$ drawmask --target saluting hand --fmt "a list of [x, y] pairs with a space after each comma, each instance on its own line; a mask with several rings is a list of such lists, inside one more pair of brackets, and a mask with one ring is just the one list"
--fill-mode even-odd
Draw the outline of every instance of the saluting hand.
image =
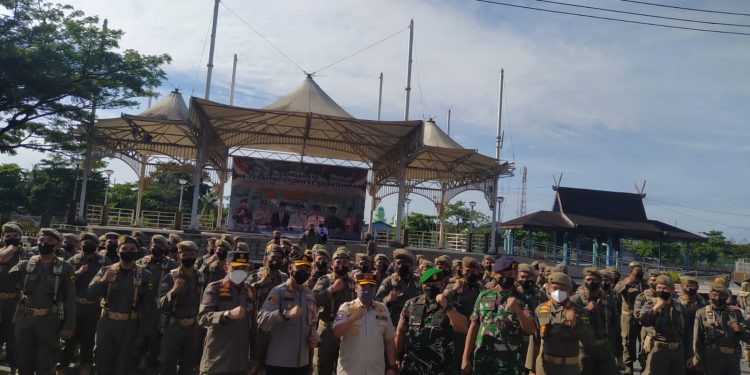
[[444, 294], [440, 293], [441, 294], [438, 294], [436, 298], [436, 302], [444, 309], [447, 307], [448, 303], [448, 301]]
[[78, 275], [81, 275], [87, 272], [89, 268], [87, 264], [83, 264], [85, 265], [80, 266], [78, 270], [77, 269], [75, 273], [78, 277]]
[[577, 320], [577, 315], [574, 309], [572, 308], [567, 308], [565, 311], [565, 319], [564, 324], [569, 327], [573, 328], [576, 326]]
[[230, 310], [227, 317], [231, 320], [240, 320], [244, 318], [246, 314], [246, 309], [242, 306], [238, 306]]
[[171, 291], [172, 294], [181, 294], [184, 292], [185, 286], [185, 279], [181, 277], [176, 277], [178, 278], [175, 278], [173, 287]]
[[298, 306], [294, 306], [292, 309], [287, 311], [287, 316], [290, 320], [298, 317], [301, 313], [302, 312], [300, 307]]
[[340, 291], [344, 288], [345, 284], [345, 283], [343, 278], [337, 278], [331, 286], [330, 289], [331, 293], [336, 293]]
[[116, 280], [117, 272], [111, 268], [107, 270], [103, 276], [102, 281], [106, 283], [112, 283]]
[[506, 303], [507, 308], [512, 311], [518, 314], [521, 307], [517, 298], [513, 296], [507, 298]]
[[351, 317], [355, 320], [359, 320], [363, 317], [364, 317], [366, 311], [364, 307], [360, 304], [355, 304], [351, 311]]
[[589, 301], [587, 305], [584, 307], [589, 311], [593, 311], [598, 306], [593, 302], [595, 301]]

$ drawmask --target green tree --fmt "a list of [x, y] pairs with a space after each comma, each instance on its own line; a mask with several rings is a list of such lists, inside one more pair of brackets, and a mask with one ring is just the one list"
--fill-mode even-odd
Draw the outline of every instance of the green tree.
[[710, 263], [718, 260], [720, 256], [731, 254], [731, 245], [724, 235], [722, 231], [716, 230], [712, 230], [704, 233], [707, 237], [706, 242], [699, 243], [691, 249], [691, 257], [695, 260], [704, 260]]
[[472, 210], [463, 201], [459, 200], [455, 202], [446, 204], [445, 213], [446, 224], [448, 224], [449, 231], [461, 232], [469, 230], [472, 226], [476, 229], [488, 223], [490, 221], [490, 217], [476, 210]]
[[23, 192], [21, 188], [24, 180], [24, 171], [16, 164], [0, 164], [0, 198], [0, 213], [11, 213], [17, 211], [19, 205], [22, 201], [24, 197]]
[[112, 207], [127, 208], [135, 208], [137, 197], [138, 183], [118, 183], [120, 184], [115, 184], [109, 189], [108, 206]]
[[429, 215], [413, 212], [402, 222], [402, 227], [406, 228], [412, 231], [423, 231], [425, 232], [434, 231], [437, 224], [437, 217]]
[[133, 50], [120, 50], [119, 41], [123, 34], [122, 30], [102, 29], [98, 17], [90, 17], [68, 5], [62, 5], [33, 0], [0, 0], [0, 153], [13, 153], [20, 147], [49, 151], [54, 151], [60, 147], [43, 142], [68, 141], [75, 138], [70, 136], [72, 124], [85, 123], [89, 120], [89, 112], [95, 106], [100, 109], [119, 108], [136, 105], [135, 98], [154, 94], [147, 87], [157, 87], [166, 74], [160, 67], [171, 60], [168, 55], [143, 55]]

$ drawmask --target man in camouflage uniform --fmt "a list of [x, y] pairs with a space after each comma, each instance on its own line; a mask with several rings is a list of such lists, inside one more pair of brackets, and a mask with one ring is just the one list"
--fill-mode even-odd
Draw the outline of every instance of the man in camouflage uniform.
[[64, 341], [61, 355], [57, 367], [57, 374], [65, 373], [73, 359], [75, 350], [80, 346], [80, 361], [79, 374], [84, 375], [90, 374], [94, 361], [94, 347], [97, 325], [101, 310], [98, 300], [87, 298], [89, 285], [101, 268], [111, 264], [108, 258], [96, 252], [100, 240], [94, 233], [81, 233], [82, 251], [72, 256], [69, 260], [74, 269], [76, 292], [76, 329], [72, 339]]
[[103, 310], [97, 326], [96, 339], [96, 371], [100, 374], [130, 374], [132, 367], [132, 355], [137, 337], [145, 337], [147, 328], [153, 327], [155, 297], [154, 299], [155, 288], [149, 271], [135, 263], [138, 251], [138, 242], [130, 236], [121, 236], [118, 241], [117, 255], [120, 260], [114, 265], [101, 267], [89, 285], [88, 297], [93, 300], [100, 301]]
[[[452, 277], [456, 279], [459, 279], [463, 277], [462, 272], [462, 260], [460, 259], [454, 259], [452, 262]], [[479, 262], [476, 263], [479, 264]]]
[[550, 300], [537, 307], [535, 313], [538, 329], [536, 339], [530, 340], [529, 357], [533, 355], [535, 360], [530, 372], [540, 375], [559, 375], [580, 374], [580, 367], [579, 346], [583, 346], [587, 353], [593, 344], [593, 331], [591, 327], [587, 310], [578, 307], [570, 301], [569, 297], [572, 286], [572, 281], [569, 276], [561, 272], [553, 272], [548, 276], [547, 290]]
[[518, 281], [519, 287], [518, 291], [525, 297], [531, 311], [535, 310], [538, 305], [548, 300], [547, 295], [535, 284], [536, 276], [536, 272], [530, 265], [523, 263], [518, 265]]
[[63, 245], [62, 249], [64, 250], [63, 256], [64, 260], [68, 260], [74, 255], [81, 249], [81, 241], [78, 235], [71, 233], [67, 233], [63, 235]]
[[384, 280], [381, 284], [376, 295], [376, 300], [385, 304], [388, 308], [391, 316], [392, 322], [398, 322], [404, 305], [406, 301], [418, 295], [422, 289], [419, 280], [413, 272], [415, 260], [414, 256], [407, 249], [396, 249], [393, 253], [393, 264], [396, 272]]
[[524, 359], [521, 348], [524, 343], [523, 337], [533, 334], [535, 327], [528, 305], [524, 303], [515, 285], [515, 280], [517, 276], [517, 262], [509, 256], [504, 256], [496, 260], [493, 266], [495, 288], [482, 292], [476, 300], [470, 319], [470, 323], [462, 356], [461, 367], [462, 373], [471, 373], [479, 375], [489, 374], [510, 375], [519, 375], [524, 374]]
[[335, 251], [333, 257], [333, 272], [320, 278], [317, 282], [313, 290], [318, 311], [319, 320], [317, 333], [320, 341], [317, 348], [315, 348], [313, 374], [329, 375], [335, 371], [338, 357], [340, 340], [333, 332], [333, 320], [341, 305], [356, 298], [354, 280], [349, 276], [350, 266], [350, 254], [346, 247], [341, 246]]
[[[746, 320], [750, 320], [750, 280], [746, 280], [741, 283], [741, 290], [738, 294], [737, 301], [739, 306], [743, 313], [743, 318]], [[743, 358], [746, 363], [750, 364], [750, 345], [743, 343]]]
[[59, 339], [71, 339], [75, 328], [75, 280], [72, 265], [55, 255], [55, 251], [61, 247], [62, 237], [55, 229], [41, 229], [39, 236], [39, 254], [18, 262], [10, 271], [11, 278], [20, 282], [20, 298], [17, 308], [15, 334], [17, 349], [17, 363], [20, 374], [50, 374], [53, 370], [60, 350]]
[[576, 306], [587, 311], [594, 336], [592, 345], [588, 347], [580, 346], [580, 353], [582, 369], [582, 375], [619, 375], [608, 337], [618, 332], [610, 332], [614, 317], [614, 307], [601, 288], [601, 275], [597, 267], [589, 267], [584, 269], [584, 283], [570, 300]]
[[642, 265], [636, 261], [629, 264], [629, 273], [627, 278], [616, 284], [615, 291], [621, 298], [621, 332], [623, 351], [623, 359], [626, 374], [633, 375], [633, 363], [637, 357], [636, 344], [640, 337], [640, 325], [634, 313], [635, 298], [649, 287], [643, 279], [643, 272]]
[[[661, 273], [655, 269], [653, 269], [648, 272], [648, 277], [646, 281], [649, 288], [645, 290], [637, 296], [634, 302], [634, 317], [639, 318], [641, 309], [647, 300], [655, 298], [656, 279]], [[641, 327], [639, 338], [640, 338], [640, 344], [637, 348], [638, 354], [638, 358], [641, 368], [645, 367], [646, 354], [643, 349], [643, 344], [646, 334], [645, 329]]]
[[622, 301], [620, 297], [614, 290], [613, 274], [614, 268], [610, 267], [600, 272], [602, 279], [601, 287], [602, 291], [601, 299], [606, 300], [607, 304], [612, 307], [613, 317], [608, 323], [608, 335], [611, 351], [615, 358], [616, 367], [619, 369], [624, 369], [624, 363], [622, 360], [622, 340], [620, 334], [621, 315], [622, 311], [621, 306]]
[[[467, 318], [468, 320], [473, 312], [474, 305], [478, 297], [486, 288], [481, 282], [481, 267], [479, 263], [474, 257], [463, 257], [462, 264], [462, 278], [451, 278], [446, 288], [444, 294], [449, 301], [455, 305], [456, 310]], [[454, 331], [453, 335], [454, 347], [454, 363], [459, 367], [462, 359], [466, 338], [466, 333]]]
[[390, 264], [390, 260], [388, 259], [387, 255], [381, 253], [375, 256], [375, 265], [374, 274], [377, 284], [380, 285], [388, 276], [388, 269]]
[[177, 374], [179, 369], [179, 374], [194, 374], [198, 364], [196, 360], [199, 355], [199, 337], [200, 331], [197, 324], [197, 316], [205, 282], [202, 275], [194, 269], [194, 264], [197, 257], [198, 247], [193, 241], [182, 241], [177, 244], [177, 260], [180, 262], [178, 268], [172, 270], [162, 278], [159, 288], [158, 306], [161, 313], [161, 325], [163, 334], [160, 351], [160, 375]]
[[215, 254], [216, 248], [216, 241], [219, 239], [215, 237], [210, 237], [207, 241], [206, 250], [206, 254], [205, 254], [197, 259], [195, 267], [199, 270], [203, 265], [203, 264]]
[[325, 275], [329, 274], [331, 272], [330, 265], [330, 257], [324, 245], [318, 244], [313, 246], [313, 257], [315, 261], [314, 271], [309, 280], [307, 285], [312, 289], [320, 278]]
[[726, 301], [729, 297], [729, 292], [727, 287], [720, 283], [713, 283], [709, 294], [710, 304], [700, 309], [696, 313], [692, 345], [694, 356], [691, 365], [704, 368], [706, 375], [740, 375], [740, 342], [750, 343], [750, 335], [743, 317], [741, 311], [728, 307]]
[[487, 285], [494, 281], [494, 277], [492, 271], [493, 266], [495, 262], [491, 255], [485, 255], [482, 261], [483, 271], [482, 284]]
[[21, 259], [26, 257], [21, 240], [23, 235], [23, 231], [21, 227], [15, 223], [10, 222], [2, 225], [2, 238], [4, 245], [0, 250], [0, 346], [5, 342], [6, 361], [13, 372], [16, 370], [16, 358], [15, 329], [14, 318], [16, 311], [19, 293], [18, 292], [18, 274], [11, 274], [10, 271]]
[[198, 316], [199, 324], [207, 330], [200, 367], [200, 374], [246, 374], [249, 367], [248, 359], [253, 350], [255, 326], [254, 295], [252, 287], [246, 282], [247, 274], [250, 270], [249, 253], [244, 251], [232, 251], [227, 254], [229, 272], [224, 279], [208, 284], [203, 295]]
[[[226, 275], [226, 260], [229, 252], [232, 250], [227, 242], [221, 240], [220, 245], [216, 248], [214, 256], [207, 259], [197, 271], [202, 274], [206, 284], [224, 279]], [[247, 244], [243, 242], [238, 243], [238, 251], [243, 252], [249, 252], [249, 248]]]
[[453, 331], [466, 332], [467, 328], [467, 320], [443, 294], [444, 284], [444, 279], [442, 271], [433, 267], [425, 271], [420, 280], [424, 294], [407, 301], [403, 308], [396, 331], [396, 346], [401, 362], [401, 374], [410, 375], [455, 374], [457, 369], [454, 363]]
[[[259, 311], [262, 305], [267, 298], [272, 289], [286, 282], [289, 278], [288, 274], [281, 271], [284, 263], [284, 253], [281, 245], [270, 244], [266, 246], [266, 254], [264, 258], [264, 266], [251, 273], [247, 281], [253, 288], [255, 292], [255, 304], [254, 311]], [[257, 372], [264, 366], [263, 362], [266, 357], [270, 336], [267, 331], [258, 330], [255, 346], [258, 352], [254, 353], [253, 364]]]
[[[684, 331], [683, 336], [688, 339], [692, 338], [693, 334], [696, 312], [708, 304], [703, 297], [697, 293], [699, 288], [697, 279], [689, 276], [683, 276], [681, 279], [681, 291], [677, 293], [677, 298], [673, 299], [675, 303], [679, 303], [682, 307], [684, 325], [683, 329]], [[698, 371], [689, 361], [686, 367], [686, 375], [699, 375], [703, 372]], [[686, 342], [686, 345], [690, 345], [690, 342]]]
[[109, 259], [112, 264], [119, 262], [119, 258], [117, 256], [118, 242], [120, 235], [115, 232], [108, 232], [101, 236], [100, 237], [100, 248], [102, 249], [100, 254], [105, 256]]
[[444, 279], [444, 283], [447, 283], [452, 276], [452, 268], [450, 256], [442, 255], [434, 259], [435, 268], [436, 268], [442, 271], [442, 276]]
[[646, 334], [643, 343], [643, 349], [646, 354], [646, 364], [642, 371], [643, 375], [681, 374], [685, 373], [686, 359], [692, 357], [692, 347], [686, 343], [691, 341], [685, 336], [682, 306], [674, 300], [674, 283], [669, 275], [659, 275], [656, 281], [655, 297], [648, 298], [642, 307], [637, 318], [643, 327]]

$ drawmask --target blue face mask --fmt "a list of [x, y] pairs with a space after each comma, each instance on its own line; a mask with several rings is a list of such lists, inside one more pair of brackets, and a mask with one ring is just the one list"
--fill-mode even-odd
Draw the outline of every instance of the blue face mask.
[[357, 294], [358, 298], [363, 302], [371, 302], [374, 300], [375, 294], [374, 292], [367, 290], [360, 290]]

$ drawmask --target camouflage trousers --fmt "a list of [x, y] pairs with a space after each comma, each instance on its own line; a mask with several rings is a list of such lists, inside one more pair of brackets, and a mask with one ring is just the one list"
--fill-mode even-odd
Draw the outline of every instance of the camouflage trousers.
[[411, 340], [407, 340], [406, 345], [407, 351], [402, 362], [401, 375], [452, 375], [457, 374], [456, 367], [453, 362], [453, 338], [451, 337], [443, 337], [427, 342], [423, 342], [417, 343]]
[[525, 374], [524, 365], [525, 354], [522, 355], [521, 351], [515, 350], [501, 351], [497, 351], [489, 347], [479, 347], [474, 352], [474, 359], [472, 367], [474, 375], [491, 375], [495, 374], [502, 375], [521, 375]]

